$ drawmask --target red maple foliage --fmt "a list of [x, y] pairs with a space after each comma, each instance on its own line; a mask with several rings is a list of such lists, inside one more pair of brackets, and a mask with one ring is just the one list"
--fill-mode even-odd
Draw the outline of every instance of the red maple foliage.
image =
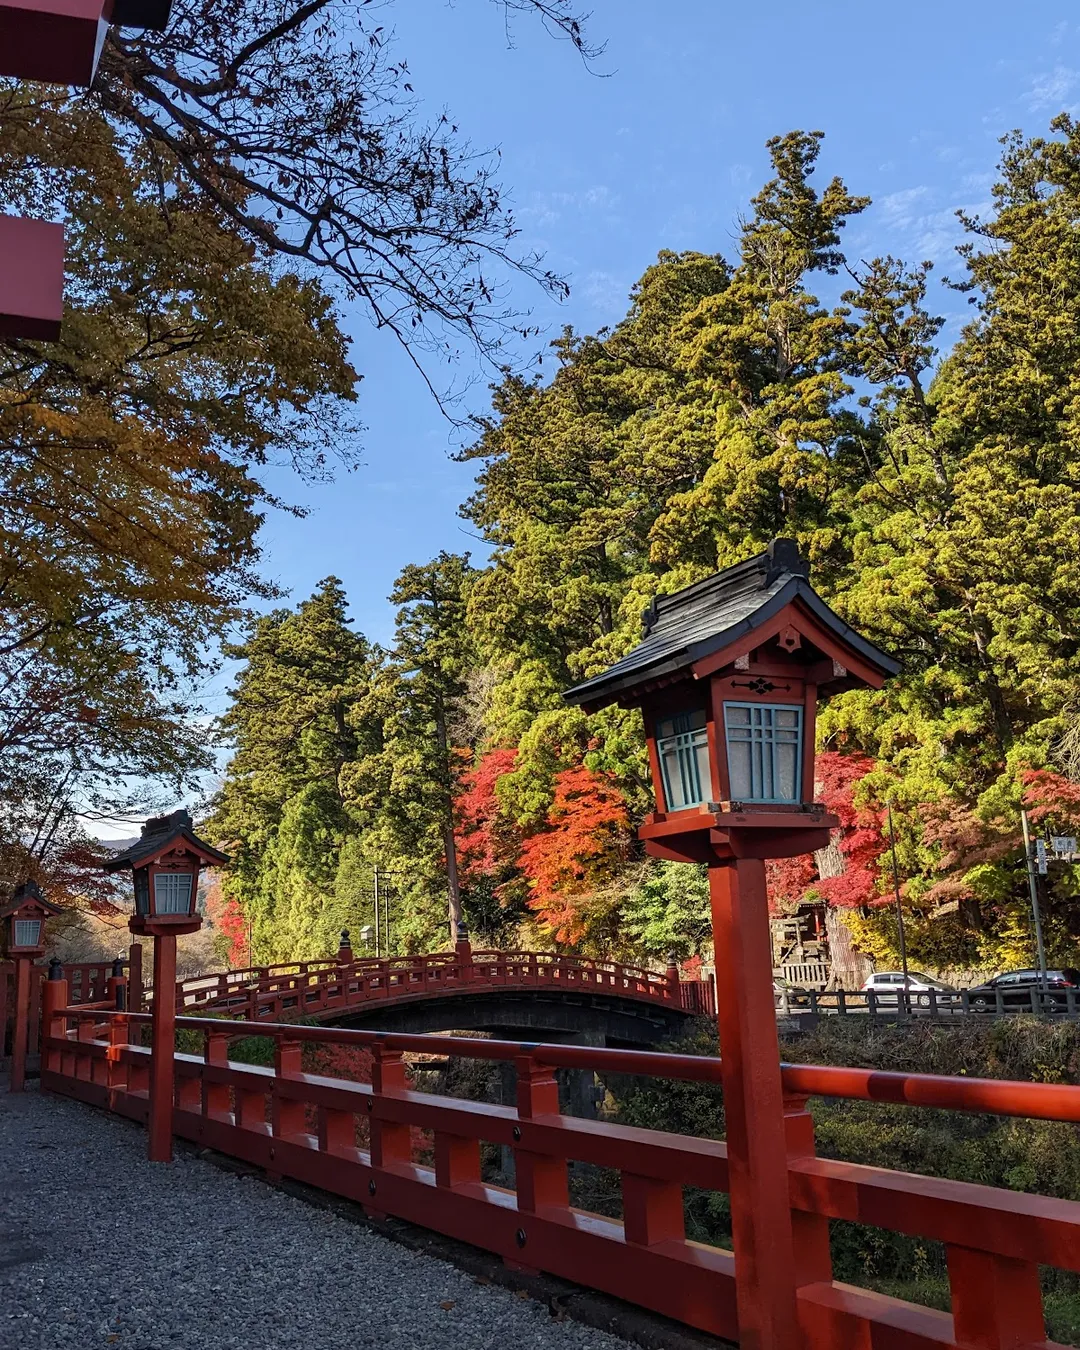
[[837, 908], [852, 908], [883, 903], [877, 887], [881, 856], [886, 846], [883, 833], [884, 812], [878, 808], [855, 805], [855, 794], [858, 783], [874, 768], [874, 763], [868, 756], [827, 751], [816, 757], [816, 797], [841, 822], [833, 837], [844, 859], [845, 867], [841, 876], [820, 878], [813, 854], [777, 860], [767, 864], [771, 908], [778, 908], [781, 903], [796, 903], [810, 892]]
[[1021, 776], [1024, 787], [1023, 801], [1032, 823], [1048, 822], [1057, 827], [1080, 831], [1080, 785], [1051, 770], [1029, 770]]
[[581, 765], [561, 771], [556, 777], [554, 797], [543, 830], [524, 840], [517, 863], [530, 885], [529, 906], [550, 925], [558, 942], [578, 942], [584, 931], [584, 917], [573, 899], [591, 890], [616, 869], [624, 854], [628, 836], [629, 818], [624, 796], [612, 780]]
[[510, 828], [501, 817], [496, 788], [499, 779], [514, 770], [518, 751], [512, 748], [491, 750], [472, 768], [461, 774], [462, 791], [455, 800], [456, 832], [459, 866], [463, 880], [467, 883], [498, 872], [513, 862], [517, 844]]
[[839, 908], [854, 908], [883, 902], [877, 887], [880, 858], [885, 849], [884, 829], [885, 813], [880, 809], [867, 806], [857, 807], [854, 801], [856, 786], [874, 767], [873, 761], [865, 755], [825, 752], [816, 758], [817, 797], [841, 822], [834, 838], [845, 861], [845, 870], [841, 876], [818, 879], [813, 888], [830, 904]]
[[205, 901], [206, 914], [211, 923], [228, 941], [227, 963], [230, 969], [242, 968], [248, 963], [248, 926], [240, 906], [234, 897], [224, 898], [219, 875], [212, 873], [209, 878]]
[[813, 855], [804, 854], [789, 858], [767, 860], [765, 864], [770, 913], [776, 915], [786, 906], [796, 905], [817, 878], [817, 872]]

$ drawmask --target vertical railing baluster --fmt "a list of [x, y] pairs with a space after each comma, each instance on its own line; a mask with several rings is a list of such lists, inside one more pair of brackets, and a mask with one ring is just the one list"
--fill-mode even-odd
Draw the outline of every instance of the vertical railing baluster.
[[671, 1240], [683, 1240], [685, 1236], [685, 1221], [682, 1185], [678, 1182], [664, 1181], [624, 1172], [621, 1179], [622, 1188], [624, 1236], [627, 1243], [647, 1247]]
[[[792, 1221], [796, 1287], [832, 1280], [829, 1220], [824, 1215], [797, 1210], [792, 1210]], [[808, 1098], [804, 1095], [785, 1091], [783, 1095], [787, 1163], [817, 1156], [813, 1119], [807, 1108]]]
[[347, 1156], [354, 1152], [356, 1147], [356, 1133], [355, 1116], [353, 1112], [330, 1108], [320, 1105], [317, 1109], [317, 1134], [319, 1151], [338, 1156]]
[[[92, 1081], [94, 1061], [88, 1048], [79, 1050], [76, 1066], [76, 1078], [83, 1081]], [[95, 1028], [91, 1019], [83, 1017], [78, 1020], [76, 1034], [77, 1045], [84, 1046], [93, 1041]]]
[[[533, 1152], [526, 1147], [516, 1147], [515, 1152], [515, 1165], [518, 1208], [524, 1214], [534, 1214], [548, 1207], [566, 1208], [569, 1204], [567, 1166], [566, 1159]], [[538, 1063], [530, 1054], [518, 1055], [515, 1061], [517, 1076], [517, 1110], [519, 1119], [523, 1122], [542, 1116], [556, 1116], [560, 1114], [558, 1086], [553, 1070]]]
[[275, 1041], [275, 1076], [271, 1099], [271, 1126], [274, 1136], [283, 1140], [294, 1140], [306, 1135], [305, 1106], [303, 1102], [283, 1095], [280, 1086], [288, 1080], [301, 1077], [302, 1044], [297, 1041], [289, 1040], [282, 1036]]
[[955, 1344], [977, 1350], [1014, 1350], [1018, 1347], [1046, 1345], [1046, 1334], [1038, 1266], [1034, 1263], [1021, 1261], [948, 1243], [946, 1249]]
[[[372, 1047], [372, 1094], [368, 1102], [370, 1117], [370, 1155], [373, 1171], [385, 1171], [411, 1163], [412, 1154], [411, 1137], [408, 1125], [386, 1119], [382, 1113], [382, 1100], [405, 1091], [407, 1083], [402, 1053], [377, 1044]], [[375, 1203], [363, 1207], [371, 1217], [385, 1217], [385, 1211], [379, 1207], [379, 1185], [385, 1183], [384, 1179], [373, 1175], [369, 1185], [369, 1192]]]
[[204, 1059], [207, 1071], [203, 1074], [201, 1110], [204, 1116], [210, 1119], [232, 1122], [233, 1114], [230, 1088], [228, 1084], [213, 1081], [208, 1071], [212, 1068], [223, 1068], [228, 1066], [228, 1048], [229, 1032], [210, 1031], [205, 1034], [204, 1045]]

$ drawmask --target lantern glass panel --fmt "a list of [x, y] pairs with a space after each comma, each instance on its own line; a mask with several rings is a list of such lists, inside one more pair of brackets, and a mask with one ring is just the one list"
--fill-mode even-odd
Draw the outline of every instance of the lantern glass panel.
[[41, 919], [15, 919], [13, 924], [14, 932], [14, 946], [19, 947], [28, 947], [37, 946], [40, 941], [42, 923]]
[[190, 873], [160, 873], [155, 878], [155, 913], [160, 914], [187, 914], [191, 913], [192, 883], [193, 879]]
[[706, 714], [704, 710], [696, 710], [661, 720], [657, 728], [657, 751], [661, 769], [666, 810], [676, 811], [700, 805], [706, 801], [711, 783]]
[[755, 802], [793, 803], [800, 800], [802, 745], [802, 706], [749, 703], [724, 703], [724, 710], [731, 798], [738, 801]]
[[134, 883], [136, 914], [144, 917], [149, 914], [149, 884], [148, 875], [145, 870], [136, 870], [134, 874]]

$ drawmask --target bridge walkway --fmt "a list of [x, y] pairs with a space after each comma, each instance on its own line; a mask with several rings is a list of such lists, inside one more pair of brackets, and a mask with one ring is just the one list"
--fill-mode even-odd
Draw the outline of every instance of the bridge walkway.
[[145, 1161], [145, 1132], [130, 1121], [32, 1090], [20, 1095], [0, 1094], [0, 1346], [26, 1350], [264, 1350], [295, 1350], [299, 1347], [345, 1345], [395, 1350], [493, 1350], [625, 1350], [627, 1342], [569, 1320], [556, 1322], [545, 1304], [478, 1281], [445, 1262], [419, 1254], [332, 1213], [315, 1208], [249, 1177], [233, 1175], [185, 1152], [169, 1167]]

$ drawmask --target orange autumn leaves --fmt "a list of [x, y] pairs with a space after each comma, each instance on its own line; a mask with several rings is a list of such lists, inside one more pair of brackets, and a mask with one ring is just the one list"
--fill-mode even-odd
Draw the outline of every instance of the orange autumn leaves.
[[[559, 944], [577, 945], [607, 907], [604, 894], [618, 887], [634, 857], [632, 824], [626, 799], [615, 781], [581, 763], [554, 774], [551, 803], [540, 826], [524, 832], [514, 827], [500, 807], [498, 782], [517, 767], [517, 752], [511, 748], [490, 751], [461, 776], [462, 790], [456, 801], [459, 858], [466, 887], [485, 878], [505, 905], [524, 893], [526, 904]], [[840, 876], [819, 877], [813, 854], [769, 863], [769, 895], [776, 906], [795, 904], [811, 893], [837, 908], [852, 909], [881, 903], [881, 866], [886, 843], [883, 812], [878, 804], [856, 804], [856, 788], [875, 765], [865, 755], [824, 752], [817, 759], [817, 796], [841, 821], [834, 838], [845, 863]]]
[[485, 875], [502, 877], [497, 890], [503, 898], [524, 881], [528, 906], [549, 929], [556, 942], [570, 944], [580, 941], [587, 927], [586, 902], [597, 890], [613, 879], [626, 861], [631, 837], [629, 813], [622, 792], [611, 779], [581, 764], [561, 770], [554, 776], [552, 800], [541, 828], [523, 835], [506, 821], [499, 808], [497, 785], [499, 778], [513, 771], [517, 751], [505, 749], [491, 751], [463, 776], [463, 790], [457, 799], [458, 843], [463, 878], [467, 884]]

